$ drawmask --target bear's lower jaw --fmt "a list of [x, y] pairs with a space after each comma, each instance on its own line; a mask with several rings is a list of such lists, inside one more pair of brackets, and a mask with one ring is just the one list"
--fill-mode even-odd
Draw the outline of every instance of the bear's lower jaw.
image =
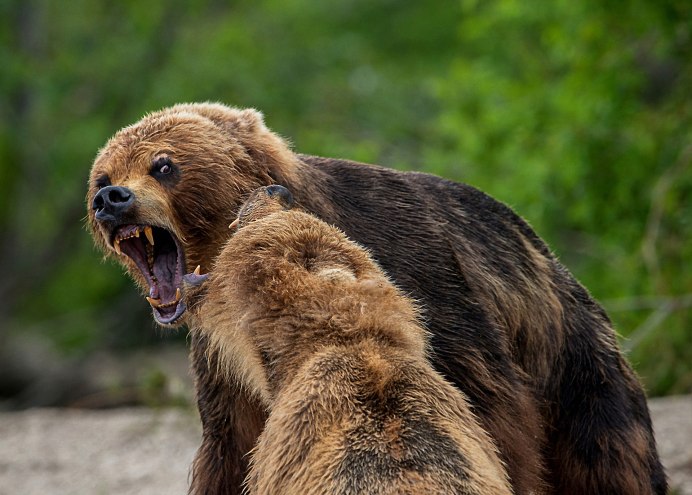
[[186, 310], [186, 306], [183, 301], [183, 276], [185, 272], [185, 260], [184, 251], [180, 242], [171, 232], [164, 228], [150, 225], [121, 225], [115, 229], [112, 239], [112, 246], [117, 253], [126, 256], [132, 260], [149, 287], [149, 296], [146, 298], [152, 308], [154, 318], [160, 325], [173, 325], [179, 320]]
[[185, 302], [181, 300], [175, 303], [162, 308], [163, 307], [157, 307], [152, 305], [152, 311], [154, 319], [162, 326], [173, 326], [178, 322], [185, 312], [187, 308]]

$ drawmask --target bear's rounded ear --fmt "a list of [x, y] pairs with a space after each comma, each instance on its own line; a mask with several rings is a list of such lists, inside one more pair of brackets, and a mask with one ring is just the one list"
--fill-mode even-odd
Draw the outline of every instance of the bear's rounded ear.
[[255, 132], [259, 130], [266, 130], [263, 114], [258, 110], [249, 108], [251, 109], [245, 109], [238, 112], [234, 119], [231, 119], [228, 123], [231, 127], [243, 132]]
[[259, 111], [251, 108], [245, 109], [241, 109], [227, 106], [220, 103], [214, 103], [209, 102], [205, 103], [181, 104], [175, 106], [174, 110], [182, 112], [189, 112], [197, 114], [210, 120], [215, 124], [230, 131], [249, 133], [266, 130], [263, 114]]
[[262, 113], [254, 109], [240, 109], [231, 107], [218, 103], [196, 103], [194, 104], [181, 104], [174, 106], [172, 110], [183, 113], [193, 113], [207, 119], [234, 138], [247, 152], [251, 160], [257, 165], [268, 175], [267, 179], [275, 183], [292, 183], [297, 158], [291, 150], [289, 143], [266, 127]]

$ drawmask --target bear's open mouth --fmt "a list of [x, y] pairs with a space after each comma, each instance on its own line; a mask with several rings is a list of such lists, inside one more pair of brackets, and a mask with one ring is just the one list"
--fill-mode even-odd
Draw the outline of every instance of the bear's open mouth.
[[186, 310], [186, 306], [182, 298], [183, 280], [185, 269], [184, 252], [180, 243], [176, 237], [166, 229], [160, 227], [147, 225], [124, 225], [119, 227], [113, 232], [111, 245], [118, 254], [123, 254], [131, 258], [143, 276], [149, 286], [149, 295], [146, 299], [152, 307], [155, 319], [162, 324], [173, 324], [181, 317]]

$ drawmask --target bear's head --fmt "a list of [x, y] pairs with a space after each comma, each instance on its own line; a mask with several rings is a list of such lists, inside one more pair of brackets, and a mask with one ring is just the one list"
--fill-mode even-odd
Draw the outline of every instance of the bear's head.
[[219, 104], [180, 104], [146, 116], [141, 121], [123, 129], [110, 139], [97, 156], [91, 171], [87, 199], [88, 223], [96, 243], [108, 257], [115, 256], [125, 267], [147, 296], [155, 318], [162, 325], [178, 324], [186, 308], [181, 291], [183, 276], [201, 264], [201, 271], [208, 271], [216, 255], [231, 233], [228, 225], [249, 193], [257, 187], [287, 180], [293, 172], [297, 159], [283, 140], [265, 127], [261, 113], [251, 109], [239, 110]]
[[271, 185], [259, 188], [252, 192], [240, 209], [237, 217], [229, 227], [233, 229], [240, 229], [252, 221], [257, 220], [263, 217], [276, 212], [289, 210], [293, 208], [294, 202], [293, 195], [286, 187], [278, 185]]

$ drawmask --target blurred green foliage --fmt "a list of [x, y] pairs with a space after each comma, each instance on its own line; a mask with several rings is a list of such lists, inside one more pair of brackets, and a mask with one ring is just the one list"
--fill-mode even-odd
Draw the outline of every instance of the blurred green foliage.
[[692, 392], [692, 193], [692, 4], [687, 0], [580, 1], [465, 0], [456, 2], [399, 0], [320, 2], [285, 0], [222, 2], [217, 0], [136, 2], [9, 0], [0, 2], [0, 329], [7, 338], [28, 332], [43, 335], [68, 353], [151, 344], [162, 338], [148, 318], [146, 304], [116, 266], [101, 263], [83, 226], [85, 183], [92, 158], [111, 134], [150, 111], [179, 102], [209, 100], [262, 109], [269, 126], [291, 140], [300, 152], [347, 158], [400, 168], [422, 170], [470, 183], [509, 204], [530, 221], [572, 271], [610, 311], [633, 361], [651, 394]]

